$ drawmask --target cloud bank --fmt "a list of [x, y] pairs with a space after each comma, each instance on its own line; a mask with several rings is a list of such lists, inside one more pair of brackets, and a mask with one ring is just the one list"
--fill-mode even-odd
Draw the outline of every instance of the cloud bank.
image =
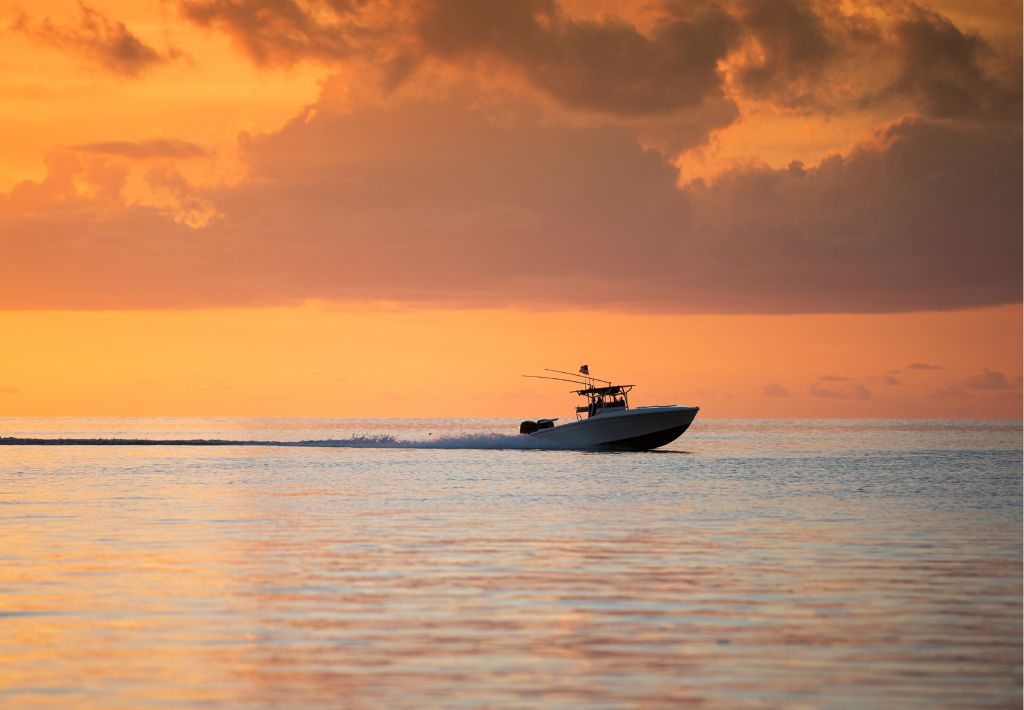
[[[714, 182], [676, 186], [677, 172], [659, 153], [642, 149], [624, 129], [554, 127], [533, 123], [498, 127], [472, 107], [452, 101], [416, 101], [347, 113], [321, 112], [295, 120], [277, 133], [241, 139], [250, 174], [240, 186], [189, 193], [191, 198], [211, 202], [223, 216], [200, 229], [183, 231], [152, 210], [137, 206], [112, 207], [122, 187], [115, 172], [72, 161], [53, 165], [46, 181], [22, 184], [0, 201], [0, 220], [9, 257], [0, 267], [0, 302], [7, 307], [105, 307], [287, 302], [302, 299], [374, 299], [544, 307], [570, 304], [679, 312], [876, 312], [946, 308], [1014, 302], [1020, 293], [1020, 138], [919, 121], [897, 123], [848, 155], [831, 157], [815, 167], [736, 169]], [[105, 146], [99, 153], [160, 153], [167, 145]], [[42, 278], [40, 289], [26, 283], [26, 263]]]
[[[1021, 294], [1021, 155], [1019, 65], [1003, 63], [987, 40], [918, 5], [872, 5], [872, 11], [846, 10], [831, 2], [744, 0], [656, 5], [638, 13], [580, 16], [554, 0], [494, 4], [455, 0], [405, 1], [186, 0], [177, 5], [189, 22], [227, 35], [252, 61], [270, 67], [313, 60], [340, 69], [317, 101], [277, 131], [238, 137], [246, 176], [230, 184], [200, 187], [168, 162], [205, 160], [215, 152], [186, 140], [95, 141], [52, 154], [45, 179], [22, 183], [0, 197], [0, 308], [141, 308], [279, 304], [307, 300], [380, 300], [467, 306], [586, 307], [697, 313], [887, 312], [960, 308], [1018, 302]], [[684, 181], [677, 167], [718, 128], [745, 120], [740, 108], [753, 102], [796, 114], [891, 109], [873, 133], [812, 165], [795, 161], [782, 169], [748, 161], [705, 180]], [[115, 71], [134, 76], [164, 58], [117, 23], [84, 6], [81, 26], [22, 23], [26, 33], [88, 52]], [[365, 69], [382, 83], [366, 96], [351, 99], [352, 73]], [[674, 133], [674, 151], [649, 138], [654, 128]], [[128, 186], [130, 176], [161, 199], [140, 200]]]

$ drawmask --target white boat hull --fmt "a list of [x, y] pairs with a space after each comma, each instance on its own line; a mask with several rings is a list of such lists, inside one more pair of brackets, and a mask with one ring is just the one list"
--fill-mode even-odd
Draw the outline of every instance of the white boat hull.
[[662, 406], [640, 408], [606, 412], [589, 418], [537, 431], [528, 435], [553, 445], [566, 448], [646, 451], [662, 446], [678, 438], [690, 425], [699, 411], [699, 407]]

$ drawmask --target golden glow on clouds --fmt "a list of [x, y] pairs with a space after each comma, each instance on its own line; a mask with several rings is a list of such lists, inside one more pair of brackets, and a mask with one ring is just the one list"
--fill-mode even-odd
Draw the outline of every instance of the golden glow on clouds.
[[[225, 37], [197, 29], [180, 18], [175, 10], [159, 2], [105, 2], [97, 5], [107, 14], [120, 19], [139, 38], [156, 47], [172, 46], [181, 49], [182, 58], [150, 69], [134, 80], [104, 72], [77, 56], [37, 43], [27, 36], [10, 30], [2, 33], [3, 48], [0, 52], [0, 156], [0, 190], [8, 190], [19, 181], [44, 177], [43, 157], [53, 149], [102, 141], [140, 141], [163, 137], [191, 141], [211, 148], [230, 164], [220, 169], [229, 172], [235, 169], [232, 156], [239, 131], [271, 131], [317, 97], [319, 83], [330, 71], [321, 66], [303, 64], [285, 69], [258, 68], [241, 59]], [[74, 22], [80, 13], [78, 2], [51, 1], [32, 3], [31, 18], [49, 17], [56, 22]]]
[[780, 111], [770, 106], [752, 103], [743, 110], [748, 119], [712, 132], [707, 145], [680, 154], [674, 161], [680, 172], [679, 181], [682, 186], [693, 179], [703, 179], [710, 182], [727, 170], [739, 167], [764, 165], [776, 170], [782, 169], [797, 160], [807, 167], [814, 166], [831, 155], [848, 153], [852, 147], [871, 138], [868, 127], [878, 124], [866, 122], [863, 115], [834, 116], [803, 115]]

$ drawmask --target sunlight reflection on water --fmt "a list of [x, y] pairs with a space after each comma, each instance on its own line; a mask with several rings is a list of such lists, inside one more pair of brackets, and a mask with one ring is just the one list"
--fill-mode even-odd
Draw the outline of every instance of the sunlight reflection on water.
[[[690, 702], [719, 707], [906, 707], [1021, 706], [1021, 431], [1019, 422], [699, 422], [673, 447], [688, 454], [599, 454], [535, 451], [145, 447], [2, 447], [0, 453], [0, 704], [123, 707], [221, 705], [668, 707]], [[404, 438], [499, 431], [515, 424], [493, 420], [53, 420], [0, 420], [0, 436], [149, 436], [300, 439], [388, 432]]]

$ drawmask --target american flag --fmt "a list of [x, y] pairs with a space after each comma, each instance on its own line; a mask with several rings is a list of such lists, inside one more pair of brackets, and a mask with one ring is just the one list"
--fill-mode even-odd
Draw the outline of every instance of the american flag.
[[590, 376], [589, 375], [589, 368], [588, 364], [585, 364], [580, 367], [579, 372], [582, 374]]

